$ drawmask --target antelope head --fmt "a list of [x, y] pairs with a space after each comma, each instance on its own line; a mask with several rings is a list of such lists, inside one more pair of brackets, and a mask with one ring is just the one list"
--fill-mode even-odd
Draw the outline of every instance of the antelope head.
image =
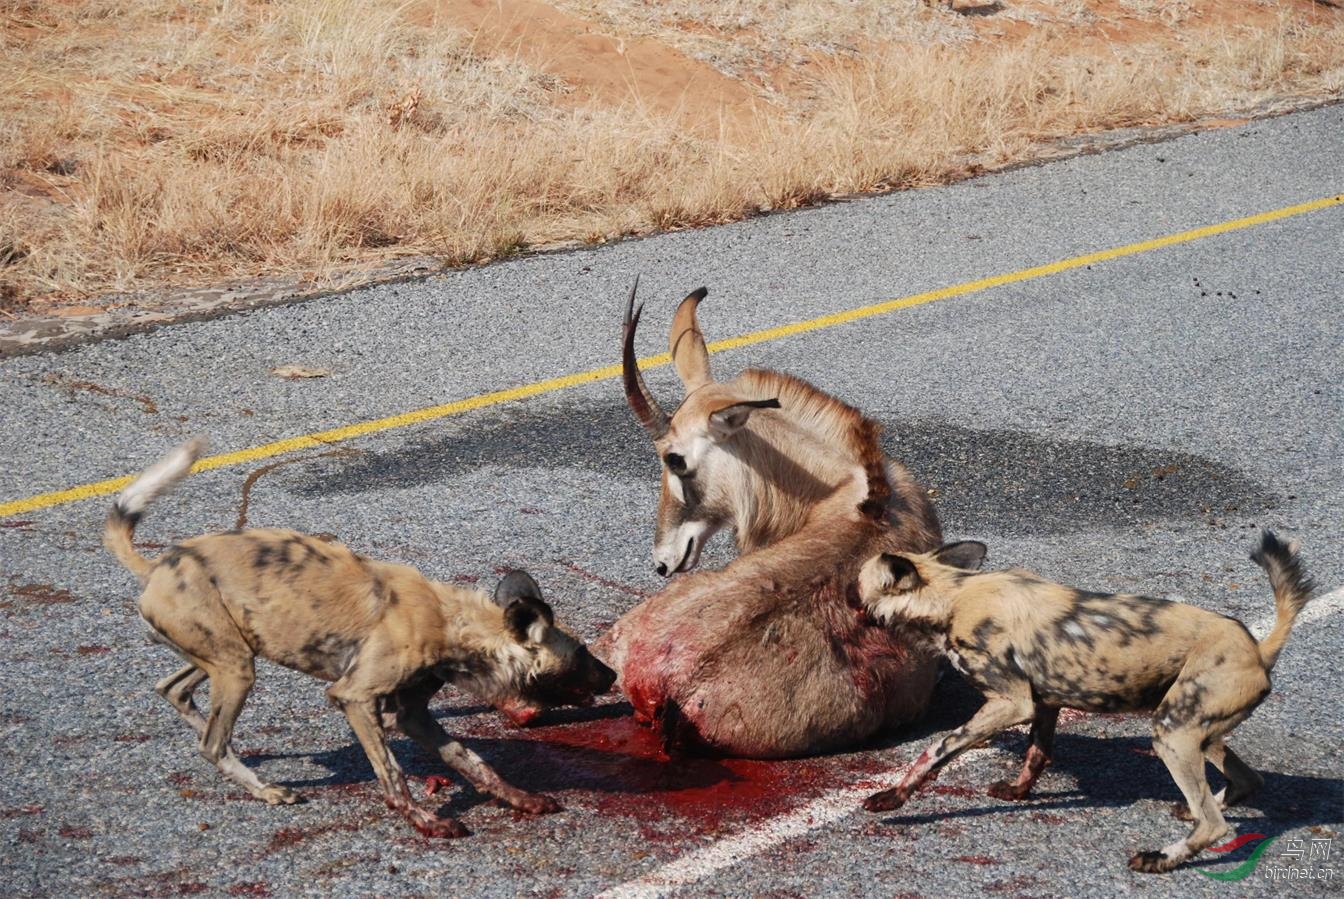
[[741, 452], [745, 426], [757, 410], [781, 408], [777, 397], [765, 398], [742, 395], [739, 388], [712, 380], [707, 348], [696, 318], [697, 305], [708, 292], [702, 287], [684, 298], [675, 315], [670, 337], [670, 351], [674, 367], [687, 392], [684, 400], [671, 416], [665, 413], [647, 387], [636, 362], [634, 340], [642, 308], [634, 306], [638, 278], [631, 291], [624, 321], [623, 382], [628, 404], [653, 441], [662, 465], [661, 488], [654, 544], [654, 560], [657, 573], [665, 577], [695, 568], [706, 540], [725, 526], [738, 527], [744, 508], [755, 500], [751, 477]]

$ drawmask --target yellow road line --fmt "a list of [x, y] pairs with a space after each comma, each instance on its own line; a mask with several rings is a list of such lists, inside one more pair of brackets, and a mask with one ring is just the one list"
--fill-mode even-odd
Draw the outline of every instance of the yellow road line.
[[[1343, 204], [1344, 195], [1336, 195], [1191, 230], [946, 287], [713, 342], [707, 346], [713, 352], [739, 348], [822, 329], [944, 299], [962, 296], [1009, 284], [1019, 283], [1103, 262], [1273, 222]], [[431, 421], [479, 409], [620, 376], [620, 365], [609, 366], [549, 379], [382, 418], [303, 435], [201, 459], [192, 470], [201, 471], [247, 463], [296, 451]], [[7, 517], [116, 493], [131, 482], [133, 474], [26, 497], [0, 504], [0, 518]], [[640, 359], [642, 368], [658, 367], [671, 362], [668, 353]]]

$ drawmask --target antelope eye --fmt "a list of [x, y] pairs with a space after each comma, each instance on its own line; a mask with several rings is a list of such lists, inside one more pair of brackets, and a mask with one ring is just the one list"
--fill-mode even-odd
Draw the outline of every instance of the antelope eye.
[[683, 456], [677, 453], [669, 452], [664, 456], [664, 461], [669, 471], [678, 476], [687, 476], [687, 471], [686, 463]]

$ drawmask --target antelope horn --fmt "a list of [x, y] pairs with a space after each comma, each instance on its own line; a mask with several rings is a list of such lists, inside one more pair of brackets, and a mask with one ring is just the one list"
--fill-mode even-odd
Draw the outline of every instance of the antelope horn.
[[707, 294], [706, 287], [700, 287], [688, 295], [679, 306], [674, 316], [669, 347], [674, 366], [688, 393], [712, 381], [709, 366], [709, 357], [705, 340], [697, 321], [697, 307]]
[[634, 339], [643, 306], [635, 307], [635, 298], [639, 280], [637, 275], [630, 293], [624, 320], [622, 364], [624, 389], [628, 404], [642, 425], [654, 440], [661, 438], [669, 429], [669, 417], [660, 407], [648, 388], [637, 364], [634, 347]]

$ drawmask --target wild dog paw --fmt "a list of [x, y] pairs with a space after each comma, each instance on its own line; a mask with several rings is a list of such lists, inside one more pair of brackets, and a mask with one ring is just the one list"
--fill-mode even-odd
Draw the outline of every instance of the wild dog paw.
[[990, 784], [986, 792], [989, 796], [997, 799], [1013, 801], [1019, 801], [1029, 798], [1031, 786], [1024, 786], [1004, 780]]
[[1139, 852], [1130, 858], [1128, 865], [1131, 870], [1144, 873], [1162, 873], [1172, 870], [1180, 863], [1176, 860], [1170, 859], [1160, 850]]
[[304, 801], [303, 795], [287, 787], [276, 785], [266, 785], [257, 795], [270, 805], [293, 804], [298, 804]]
[[409, 815], [408, 818], [417, 831], [428, 837], [454, 839], [468, 836], [470, 832], [460, 821], [452, 818], [441, 818], [426, 813], [421, 815]]
[[898, 788], [894, 788], [873, 794], [864, 800], [863, 806], [867, 811], [874, 812], [890, 811], [898, 809], [905, 803], [906, 799]]
[[559, 802], [551, 797], [539, 794], [524, 794], [520, 797], [509, 800], [509, 805], [515, 809], [528, 814], [534, 815], [549, 814], [559, 812], [563, 808]]

